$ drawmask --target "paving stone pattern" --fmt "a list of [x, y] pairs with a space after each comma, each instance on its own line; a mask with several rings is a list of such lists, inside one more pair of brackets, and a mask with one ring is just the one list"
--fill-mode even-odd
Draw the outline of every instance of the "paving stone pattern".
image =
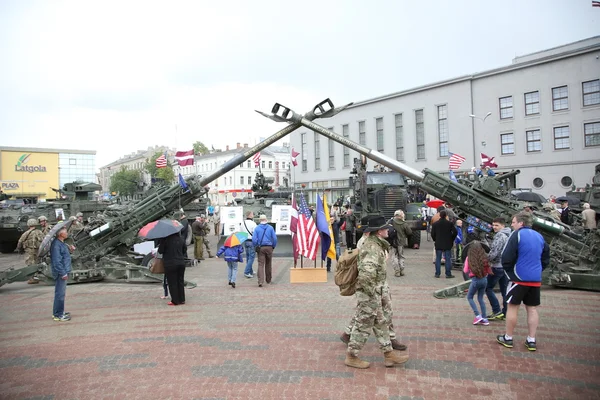
[[[212, 259], [186, 271], [186, 279], [197, 281], [198, 287], [186, 292], [186, 305], [171, 308], [161, 298], [161, 284], [94, 283], [68, 286], [66, 306], [72, 314], [71, 322], [57, 323], [51, 319], [53, 286], [16, 283], [0, 287], [0, 399], [321, 399], [371, 399], [408, 400], [451, 398], [534, 399], [600, 399], [600, 297], [600, 293], [548, 288], [543, 289], [537, 352], [527, 352], [523, 343], [527, 334], [524, 309], [520, 312], [513, 350], [497, 345], [494, 336], [504, 332], [504, 323], [491, 321], [490, 326], [473, 326], [471, 310], [465, 298], [433, 299], [434, 290], [459, 281], [433, 278], [431, 242], [425, 242], [421, 251], [407, 250], [406, 276], [397, 279], [388, 269], [395, 311], [394, 321], [400, 340], [409, 346], [410, 361], [398, 368], [386, 368], [376, 342], [371, 337], [360, 356], [373, 364], [366, 371], [349, 368], [343, 364], [346, 347], [338, 338], [354, 312], [355, 298], [340, 296], [330, 273], [328, 283], [289, 284], [289, 275], [292, 259], [275, 259], [272, 284], [259, 288], [256, 278], [246, 279], [240, 264], [236, 290], [228, 286], [226, 262]], [[16, 255], [1, 260], [15, 264]]]

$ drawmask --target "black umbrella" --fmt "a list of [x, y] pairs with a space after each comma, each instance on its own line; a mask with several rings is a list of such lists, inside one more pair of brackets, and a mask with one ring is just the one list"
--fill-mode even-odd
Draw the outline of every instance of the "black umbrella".
[[580, 199], [575, 197], [569, 196], [563, 196], [556, 198], [556, 200], [557, 203], [568, 202], [569, 207], [570, 206], [579, 206], [580, 202]]
[[38, 257], [40, 258], [46, 255], [50, 250], [52, 242], [54, 241], [59, 230], [64, 228], [69, 229], [73, 221], [69, 220], [67, 221], [62, 221], [56, 224], [46, 235], [39, 247], [38, 252]]
[[542, 204], [547, 202], [547, 200], [541, 194], [533, 192], [521, 192], [515, 195], [518, 200], [525, 201], [533, 202]]

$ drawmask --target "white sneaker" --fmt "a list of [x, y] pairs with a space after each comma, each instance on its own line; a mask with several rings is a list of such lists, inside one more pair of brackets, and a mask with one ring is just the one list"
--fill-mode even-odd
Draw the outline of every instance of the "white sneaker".
[[248, 274], [244, 274], [245, 277], [249, 279], [253, 278], [253, 275]]

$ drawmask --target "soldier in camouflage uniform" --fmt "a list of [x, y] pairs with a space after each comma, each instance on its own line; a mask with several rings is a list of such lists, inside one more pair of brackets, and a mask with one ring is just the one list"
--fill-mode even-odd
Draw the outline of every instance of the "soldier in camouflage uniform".
[[[21, 235], [17, 245], [18, 252], [25, 254], [25, 261], [26, 265], [38, 264], [38, 259], [37, 255], [40, 244], [44, 238], [44, 234], [40, 230], [36, 228], [37, 221], [33, 218], [26, 221], [29, 229]], [[34, 276], [28, 280], [29, 284], [36, 284], [40, 281]]]
[[44, 236], [49, 233], [49, 232], [52, 228], [53, 227], [49, 224], [48, 223], [47, 217], [42, 215], [38, 217], [38, 221], [40, 225], [41, 228], [40, 229]]
[[68, 220], [73, 221], [68, 231], [69, 237], [76, 238], [79, 233], [84, 229], [83, 219], [83, 215], [80, 211], [76, 216], [71, 216]]
[[[382, 301], [382, 306], [384, 317], [387, 320], [390, 339], [393, 349], [403, 351], [407, 349], [406, 345], [399, 342], [396, 335], [393, 323], [393, 314], [391, 294], [389, 286], [386, 279], [383, 289], [381, 299]], [[358, 309], [357, 311], [346, 328], [344, 332], [340, 337], [341, 341], [348, 345], [350, 340], [350, 336], [353, 328], [356, 323], [356, 319], [358, 314]], [[365, 241], [369, 236], [371, 232], [363, 232], [362, 236], [357, 244], [357, 250], [361, 250]], [[361, 226], [368, 226], [368, 220], [373, 216], [369, 216], [361, 218]]]
[[397, 350], [393, 350], [389, 334], [388, 322], [384, 315], [382, 304], [382, 295], [386, 281], [386, 259], [390, 246], [386, 240], [390, 226], [386, 224], [385, 218], [381, 217], [370, 218], [368, 226], [363, 232], [373, 232], [365, 241], [359, 254], [357, 286], [356, 284], [357, 310], [356, 321], [351, 334], [345, 361], [345, 365], [356, 368], [368, 368], [370, 364], [358, 358], [358, 354], [366, 342], [372, 329], [376, 337], [385, 356], [384, 365], [388, 367], [405, 363], [408, 359], [408, 355], [404, 355]]

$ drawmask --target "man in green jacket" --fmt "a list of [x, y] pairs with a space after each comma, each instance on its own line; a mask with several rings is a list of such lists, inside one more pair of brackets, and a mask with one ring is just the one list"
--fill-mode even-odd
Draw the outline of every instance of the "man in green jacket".
[[402, 250], [408, 245], [408, 237], [412, 236], [412, 231], [405, 220], [405, 213], [401, 210], [396, 210], [391, 222], [396, 232], [397, 237], [397, 241], [394, 246], [396, 259], [393, 263], [396, 277], [404, 276], [404, 267], [405, 257]]

